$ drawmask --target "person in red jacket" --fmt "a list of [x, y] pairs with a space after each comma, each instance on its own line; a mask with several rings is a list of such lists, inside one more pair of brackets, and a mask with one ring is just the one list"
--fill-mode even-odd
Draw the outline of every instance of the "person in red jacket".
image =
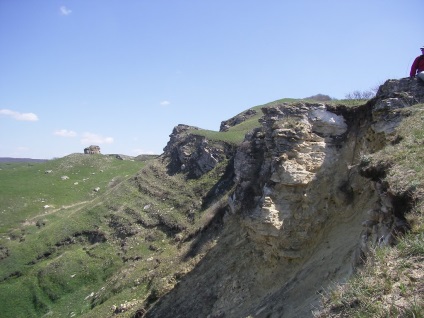
[[422, 80], [424, 81], [424, 46], [420, 48], [422, 53], [422, 54], [415, 59], [411, 67], [410, 76], [411, 77], [417, 76], [418, 77]]

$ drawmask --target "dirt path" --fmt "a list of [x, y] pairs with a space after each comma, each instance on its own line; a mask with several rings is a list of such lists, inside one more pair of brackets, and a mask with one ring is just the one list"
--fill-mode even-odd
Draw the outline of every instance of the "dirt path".
[[58, 212], [59, 211], [77, 207], [80, 206], [79, 210], [86, 204], [94, 201], [94, 199], [92, 200], [78, 202], [70, 205], [63, 205], [59, 208], [51, 208], [53, 209], [48, 208], [43, 212], [45, 213], [38, 214], [28, 219], [26, 219], [23, 223], [24, 226], [35, 225], [35, 220], [43, 216], [45, 216], [53, 214]]

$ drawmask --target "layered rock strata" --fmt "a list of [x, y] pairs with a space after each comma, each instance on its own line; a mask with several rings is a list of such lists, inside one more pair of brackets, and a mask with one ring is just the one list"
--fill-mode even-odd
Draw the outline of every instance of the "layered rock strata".
[[[389, 144], [397, 126], [406, 113], [399, 110], [424, 101], [424, 86], [415, 79], [390, 80], [380, 87], [376, 97], [361, 107], [336, 106], [323, 103], [311, 103], [281, 104], [263, 108], [262, 126], [249, 133], [234, 155], [234, 175], [235, 189], [230, 193], [224, 229], [214, 248], [210, 250], [194, 270], [187, 274], [173, 290], [163, 297], [145, 314], [149, 317], [310, 317], [320, 298], [319, 294], [336, 282], [342, 282], [350, 276], [372, 246], [394, 244], [397, 233], [407, 230], [408, 226], [404, 216], [412, 206], [405, 194], [393, 193], [389, 184], [380, 181], [384, 171], [364, 165], [365, 157]], [[184, 152], [186, 142], [193, 145], [193, 139], [184, 139], [174, 130], [176, 143], [167, 146], [173, 171], [182, 171], [182, 164], [190, 163], [200, 175], [202, 171], [191, 158], [203, 158], [200, 150]], [[215, 153], [206, 141], [199, 139], [196, 144], [205, 148], [204, 153]]]

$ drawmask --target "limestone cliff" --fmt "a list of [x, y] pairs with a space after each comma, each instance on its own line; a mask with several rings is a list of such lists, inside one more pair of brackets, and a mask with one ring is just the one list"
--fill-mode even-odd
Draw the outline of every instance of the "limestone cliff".
[[[168, 168], [171, 173], [187, 171], [190, 177], [195, 178], [210, 170], [225, 158], [232, 159], [233, 179], [234, 184], [229, 197], [223, 229], [215, 245], [191, 271], [169, 293], [164, 296], [146, 313], [146, 317], [311, 317], [313, 309], [318, 306], [319, 292], [329, 287], [331, 283], [344, 281], [352, 274], [371, 246], [394, 244], [396, 233], [407, 231], [408, 225], [403, 215], [412, 207], [407, 194], [393, 191], [390, 184], [381, 182], [385, 167], [367, 167], [367, 156], [395, 141], [394, 130], [405, 114], [401, 109], [424, 101], [424, 86], [415, 79], [390, 80], [381, 86], [375, 98], [358, 107], [307, 102], [285, 103], [262, 108], [261, 126], [247, 134], [243, 143], [236, 149], [225, 143], [212, 143], [205, 138], [187, 133], [187, 129], [197, 129], [181, 125], [175, 128], [164, 154], [169, 163]], [[234, 121], [226, 121], [221, 128], [231, 126]]]

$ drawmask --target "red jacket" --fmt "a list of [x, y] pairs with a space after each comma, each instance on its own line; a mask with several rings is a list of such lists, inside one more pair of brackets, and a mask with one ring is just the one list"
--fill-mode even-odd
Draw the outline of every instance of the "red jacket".
[[414, 61], [411, 67], [410, 75], [411, 77], [415, 76], [417, 72], [420, 72], [424, 71], [424, 55], [419, 55]]

